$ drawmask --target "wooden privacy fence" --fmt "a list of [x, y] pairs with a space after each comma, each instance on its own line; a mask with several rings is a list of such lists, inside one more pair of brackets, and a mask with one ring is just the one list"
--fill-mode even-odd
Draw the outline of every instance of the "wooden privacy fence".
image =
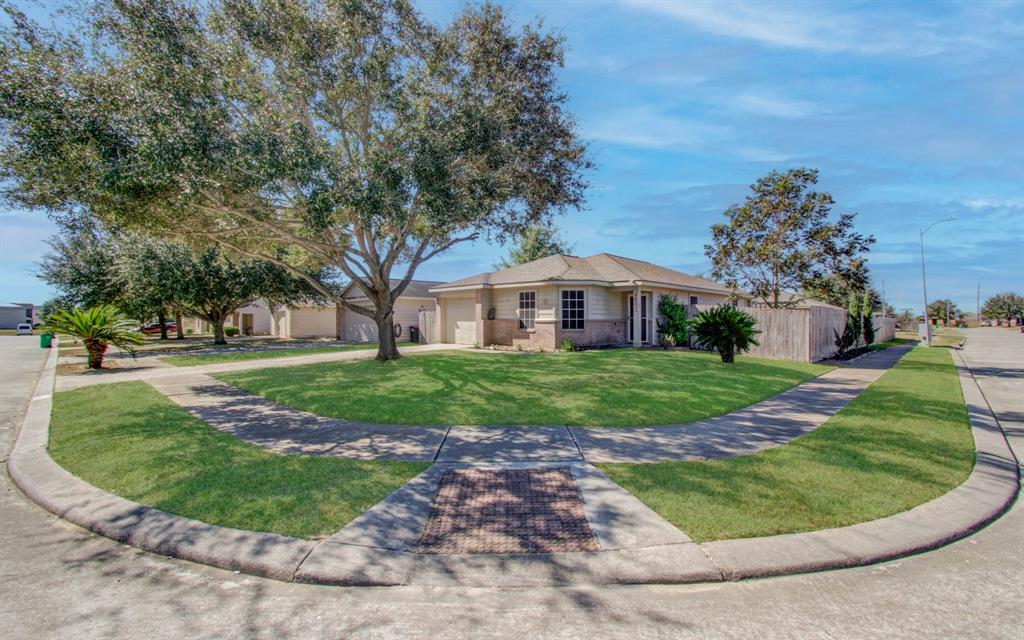
[[[756, 329], [761, 332], [757, 335], [759, 345], [751, 349], [749, 355], [768, 358], [808, 362], [816, 362], [836, 354], [835, 332], [842, 333], [846, 323], [846, 310], [828, 306], [814, 306], [806, 308], [777, 309], [763, 306], [740, 307], [745, 312], [753, 316], [757, 321]], [[874, 343], [884, 342], [894, 337], [895, 325], [894, 319], [875, 314], [874, 323], [876, 333]], [[717, 306], [711, 304], [689, 305], [689, 317]], [[697, 347], [691, 336], [691, 347]], [[864, 346], [862, 338], [856, 346]]]

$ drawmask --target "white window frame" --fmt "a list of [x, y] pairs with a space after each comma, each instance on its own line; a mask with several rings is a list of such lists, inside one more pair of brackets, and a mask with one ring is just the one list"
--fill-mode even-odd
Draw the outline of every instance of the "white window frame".
[[[583, 331], [585, 328], [586, 314], [586, 289], [562, 289], [559, 294], [560, 328], [564, 331]], [[567, 293], [579, 293], [578, 303], [579, 303], [578, 309], [580, 316], [569, 319], [566, 315], [566, 302], [574, 302], [574, 300], [565, 298]], [[578, 326], [567, 326], [567, 323], [578, 324]]]
[[[534, 331], [537, 314], [537, 290], [524, 290], [517, 293], [517, 310], [518, 330]], [[532, 294], [533, 298], [533, 305], [532, 309], [523, 309], [523, 294]], [[524, 311], [532, 311], [532, 317], [524, 317]]]

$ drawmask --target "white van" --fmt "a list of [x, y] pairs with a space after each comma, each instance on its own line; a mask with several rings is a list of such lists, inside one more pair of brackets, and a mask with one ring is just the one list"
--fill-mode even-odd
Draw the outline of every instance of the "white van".
[[32, 335], [33, 331], [32, 325], [27, 323], [17, 324], [16, 331], [16, 335]]

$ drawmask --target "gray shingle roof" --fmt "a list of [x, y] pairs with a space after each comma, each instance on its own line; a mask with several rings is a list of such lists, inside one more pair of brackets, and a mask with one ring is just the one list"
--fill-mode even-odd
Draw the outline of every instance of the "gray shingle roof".
[[635, 281], [663, 284], [676, 287], [728, 292], [725, 286], [700, 277], [694, 276], [647, 262], [604, 253], [583, 258], [567, 255], [557, 254], [498, 271], [479, 274], [434, 287], [432, 291], [442, 291], [454, 288], [520, 284], [519, 283], [574, 281], [593, 281], [605, 284], [625, 284]]
[[[404, 291], [401, 297], [411, 297], [432, 298], [435, 296], [429, 292], [431, 289], [444, 283], [439, 281], [411, 280]], [[365, 297], [361, 289], [350, 285], [345, 294], [345, 299], [356, 299]], [[392, 289], [400, 283], [400, 279], [389, 279], [389, 285]]]

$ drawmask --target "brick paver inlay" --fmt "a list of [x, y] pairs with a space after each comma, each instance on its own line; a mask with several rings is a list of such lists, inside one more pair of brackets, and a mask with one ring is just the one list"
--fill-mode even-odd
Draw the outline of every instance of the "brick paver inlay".
[[418, 553], [539, 553], [599, 551], [585, 514], [575, 480], [569, 469], [563, 468], [483, 470], [479, 469], [451, 469], [444, 474], [418, 548]]

